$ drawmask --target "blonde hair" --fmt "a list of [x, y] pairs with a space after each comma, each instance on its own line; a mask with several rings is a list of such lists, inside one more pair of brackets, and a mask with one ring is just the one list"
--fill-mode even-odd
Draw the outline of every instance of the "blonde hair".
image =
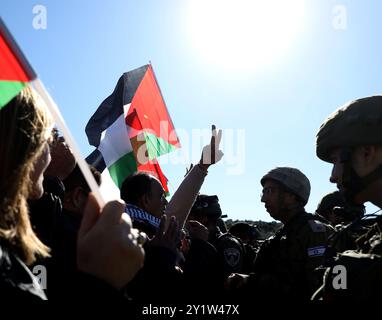
[[53, 121], [41, 97], [30, 88], [26, 87], [14, 98], [0, 110], [0, 238], [8, 244], [25, 263], [30, 264], [34, 262], [37, 254], [44, 257], [49, 256], [49, 248], [42, 243], [34, 233], [30, 223], [27, 202], [32, 186], [30, 176], [33, 169], [35, 160], [39, 157], [43, 150], [47, 139], [51, 133]]

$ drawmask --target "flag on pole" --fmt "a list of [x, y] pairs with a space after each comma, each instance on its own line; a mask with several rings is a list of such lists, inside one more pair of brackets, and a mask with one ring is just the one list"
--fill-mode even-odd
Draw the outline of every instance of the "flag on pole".
[[0, 109], [2, 108], [20, 92], [24, 88], [26, 84], [35, 79], [36, 75], [24, 56], [13, 40], [12, 37], [0, 18]]
[[180, 143], [157, 82], [151, 65], [146, 65], [123, 74], [120, 78], [112, 94], [104, 100], [89, 121], [85, 130], [90, 144], [98, 148], [86, 160], [101, 171], [107, 167], [111, 177], [116, 185], [120, 187], [124, 179], [129, 175], [137, 171], [146, 171], [157, 177], [161, 182], [164, 189], [168, 193], [167, 180], [161, 170], [156, 158], [180, 147]]
[[90, 188], [100, 205], [104, 206], [104, 200], [100, 192], [97, 184], [90, 170], [88, 165], [82, 157], [79, 149], [60, 112], [58, 107], [30, 65], [11, 34], [8, 30], [0, 17], [0, 111], [10, 101], [19, 94], [24, 87], [30, 83], [45, 102], [47, 107], [53, 118], [55, 123], [65, 138], [66, 142], [69, 146]]

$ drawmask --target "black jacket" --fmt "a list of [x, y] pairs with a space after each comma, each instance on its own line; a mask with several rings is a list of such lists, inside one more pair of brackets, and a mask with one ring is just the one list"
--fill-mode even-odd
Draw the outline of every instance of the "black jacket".
[[17, 301], [16, 299], [28, 300], [32, 301], [39, 300], [46, 300], [46, 296], [32, 273], [28, 268], [12, 251], [5, 241], [0, 240], [0, 297], [1, 299]]

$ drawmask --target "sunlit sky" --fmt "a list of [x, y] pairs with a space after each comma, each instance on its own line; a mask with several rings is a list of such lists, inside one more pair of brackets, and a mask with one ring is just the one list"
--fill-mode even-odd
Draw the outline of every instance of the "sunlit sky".
[[[382, 26], [382, 2], [377, 0], [353, 1], [285, 1], [213, 0], [193, 1], [165, 0], [55, 1], [1, 0], [0, 14], [58, 105], [84, 156], [88, 155], [93, 149], [88, 143], [84, 130], [86, 123], [104, 98], [111, 93], [122, 73], [141, 66], [151, 61], [172, 119], [180, 137], [183, 148], [164, 158], [162, 168], [169, 180], [171, 194], [182, 180], [187, 165], [178, 159], [196, 162], [200, 156], [188, 141], [195, 130], [208, 129], [212, 123], [224, 130], [222, 145], [226, 160], [211, 168], [202, 189], [203, 193], [218, 195], [224, 213], [233, 219], [271, 220], [260, 201], [261, 186], [259, 181], [266, 172], [276, 166], [294, 166], [303, 171], [311, 180], [312, 190], [307, 210], [312, 212], [323, 195], [336, 188], [328, 182], [331, 166], [315, 157], [315, 135], [319, 126], [326, 116], [348, 100], [382, 92], [382, 47], [380, 37]], [[32, 10], [37, 4], [46, 7], [46, 29], [37, 29], [32, 26], [36, 15]], [[369, 206], [367, 211], [372, 212], [375, 207]]]

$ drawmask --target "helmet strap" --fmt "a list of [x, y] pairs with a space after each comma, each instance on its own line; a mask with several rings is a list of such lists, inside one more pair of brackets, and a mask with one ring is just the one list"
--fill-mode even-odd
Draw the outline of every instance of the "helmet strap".
[[365, 176], [361, 177], [356, 173], [352, 166], [351, 161], [351, 150], [347, 149], [341, 151], [341, 161], [344, 166], [343, 170], [342, 183], [345, 188], [345, 192], [344, 194], [345, 198], [348, 203], [353, 204], [354, 197], [372, 183], [381, 178], [382, 178], [382, 165], [379, 166], [374, 170]]

